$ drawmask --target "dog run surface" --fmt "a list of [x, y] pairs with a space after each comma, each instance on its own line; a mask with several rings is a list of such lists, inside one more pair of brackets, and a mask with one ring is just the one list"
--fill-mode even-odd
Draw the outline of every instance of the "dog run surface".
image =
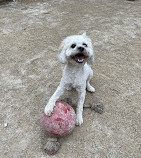
[[[94, 76], [91, 83], [97, 91], [93, 94], [87, 92], [85, 103], [86, 107], [91, 102], [95, 102], [95, 97], [105, 105], [105, 113], [99, 114], [89, 108], [84, 108], [84, 122], [81, 127], [76, 127], [72, 134], [60, 139], [61, 146], [58, 152], [52, 157], [55, 158], [119, 158], [141, 158], [141, 62], [141, 1], [113, 0], [90, 0], [84, 1], [66, 0], [44, 1], [28, 1], [14, 2], [0, 6], [0, 101], [0, 158], [43, 158], [50, 157], [43, 151], [43, 147], [48, 137], [44, 133], [40, 125], [40, 119], [41, 113], [51, 95], [53, 94], [60, 81], [62, 72], [62, 66], [58, 61], [57, 56], [59, 52], [59, 46], [62, 40], [68, 35], [79, 34], [86, 31], [92, 40], [95, 52], [95, 64], [91, 66], [94, 71]], [[74, 91], [67, 93], [65, 97], [71, 96], [76, 105], [77, 93]]]

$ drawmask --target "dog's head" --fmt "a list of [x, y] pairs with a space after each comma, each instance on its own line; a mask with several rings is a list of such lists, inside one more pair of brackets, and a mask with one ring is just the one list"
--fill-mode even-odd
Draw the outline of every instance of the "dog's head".
[[94, 62], [94, 53], [91, 40], [87, 35], [86, 37], [86, 33], [81, 34], [83, 35], [74, 35], [66, 37], [63, 41], [61, 45], [61, 49], [62, 49], [61, 53], [59, 54], [59, 58], [60, 62], [65, 64], [66, 63], [71, 63], [76, 65], [81, 64], [81, 65], [87, 63], [85, 62], [92, 63]]

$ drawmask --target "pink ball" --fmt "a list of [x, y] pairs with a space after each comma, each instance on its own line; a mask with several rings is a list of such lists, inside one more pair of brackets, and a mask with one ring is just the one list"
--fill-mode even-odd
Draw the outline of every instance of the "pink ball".
[[46, 116], [43, 110], [41, 117], [41, 121], [40, 121], [43, 128], [47, 133], [55, 137], [59, 137], [64, 136], [70, 133], [74, 129], [76, 120], [76, 115], [74, 110], [71, 106], [66, 103], [62, 101], [57, 101], [55, 106], [54, 109], [53, 114], [50, 116]]

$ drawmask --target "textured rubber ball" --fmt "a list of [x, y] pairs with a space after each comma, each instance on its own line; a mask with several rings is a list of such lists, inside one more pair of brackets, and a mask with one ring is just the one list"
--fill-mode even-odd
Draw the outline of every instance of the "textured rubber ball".
[[66, 103], [62, 101], [57, 101], [53, 112], [51, 116], [47, 116], [44, 112], [44, 111], [42, 112], [41, 119], [40, 121], [43, 128], [49, 135], [56, 137], [61, 137], [67, 135], [72, 132], [75, 126], [76, 119], [76, 115], [74, 110], [71, 106]]

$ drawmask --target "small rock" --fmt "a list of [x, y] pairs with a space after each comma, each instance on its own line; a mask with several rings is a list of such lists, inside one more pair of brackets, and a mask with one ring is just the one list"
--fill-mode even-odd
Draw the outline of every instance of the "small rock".
[[4, 127], [5, 129], [8, 125], [8, 123], [4, 123]]
[[60, 144], [57, 140], [57, 138], [48, 138], [47, 142], [44, 147], [45, 152], [47, 152], [47, 154], [52, 155], [56, 153], [59, 149], [60, 148]]

